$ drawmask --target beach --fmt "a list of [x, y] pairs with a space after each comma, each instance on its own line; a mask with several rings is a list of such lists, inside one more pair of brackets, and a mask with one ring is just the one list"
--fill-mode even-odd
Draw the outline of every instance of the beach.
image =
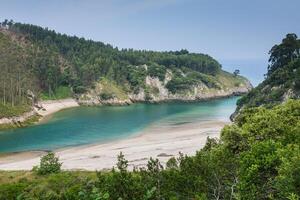
[[[128, 161], [129, 169], [131, 170], [135, 167], [145, 167], [150, 157], [154, 158], [158, 158], [163, 165], [172, 157], [178, 157], [180, 152], [187, 155], [193, 155], [205, 145], [207, 137], [214, 138], [218, 138], [221, 130], [228, 122], [214, 120], [212, 121], [208, 121], [179, 124], [165, 127], [163, 126], [154, 125], [147, 128], [135, 135], [125, 139], [116, 140], [104, 143], [88, 145], [59, 149], [55, 151], [56, 155], [59, 156], [60, 160], [63, 164], [62, 167], [65, 170], [105, 170], [110, 169], [117, 164], [117, 155], [121, 152], [123, 153]], [[38, 165], [41, 156], [46, 154], [46, 152], [36, 151], [30, 152], [13, 153], [0, 156], [0, 170], [31, 170], [33, 166]]]
[[31, 111], [26, 112], [19, 116], [8, 117], [0, 118], [0, 125], [5, 125], [22, 123], [37, 115], [41, 116], [39, 122], [43, 121], [56, 112], [68, 108], [76, 107], [80, 105], [73, 99], [71, 98], [67, 98], [69, 99], [53, 100], [49, 100], [39, 101], [37, 105], [39, 105], [34, 107], [30, 110]]
[[79, 106], [79, 105], [74, 99], [70, 98], [69, 99], [53, 100], [48, 100], [40, 101], [39, 104], [42, 109], [39, 109], [35, 108], [35, 111], [40, 115], [43, 117], [45, 117], [49, 116], [54, 113], [67, 108], [70, 108]]

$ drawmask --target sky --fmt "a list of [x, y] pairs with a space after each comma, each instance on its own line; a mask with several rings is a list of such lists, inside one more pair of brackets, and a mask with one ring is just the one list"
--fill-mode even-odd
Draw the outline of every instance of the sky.
[[232, 70], [239, 67], [242, 73], [247, 73], [255, 66], [261, 78], [267, 67], [268, 52], [273, 45], [280, 42], [285, 35], [292, 32], [300, 36], [300, 15], [299, 11], [300, 5], [300, 0], [169, 0], [62, 0], [53, 0], [49, 1], [43, 0], [0, 0], [0, 20], [11, 19], [17, 22], [28, 23], [50, 28], [58, 32], [104, 42], [120, 48], [128, 48], [164, 51], [186, 49], [190, 51], [208, 54], [217, 59], [225, 69]]

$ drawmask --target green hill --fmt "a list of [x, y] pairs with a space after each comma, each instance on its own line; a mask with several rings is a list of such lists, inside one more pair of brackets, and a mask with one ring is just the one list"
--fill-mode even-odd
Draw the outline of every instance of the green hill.
[[[61, 164], [52, 152], [42, 158], [40, 166], [35, 168], [31, 171], [0, 171], [0, 199], [82, 199], [86, 200], [103, 199], [171, 199], [175, 200], [186, 199], [206, 200], [211, 199], [240, 199], [251, 200], [256, 199], [265, 200], [274, 199], [298, 200], [300, 195], [300, 117], [299, 82], [299, 41], [294, 34], [288, 34], [281, 45], [276, 45], [271, 49], [270, 65], [267, 76], [265, 81], [238, 102], [240, 114], [232, 124], [227, 126], [222, 130], [220, 139], [208, 138], [205, 147], [192, 156], [181, 155], [177, 158], [171, 158], [163, 168], [158, 159], [150, 158], [146, 168], [136, 169], [132, 171], [127, 170], [128, 162], [121, 153], [118, 158], [117, 167], [111, 170], [95, 172], [79, 171], [60, 171]], [[220, 88], [229, 88], [246, 82], [242, 77], [235, 77], [228, 73], [220, 71], [215, 74], [188, 68], [197, 74], [189, 78], [183, 68], [169, 68], [164, 65], [166, 71], [172, 69], [174, 74], [178, 73], [179, 79], [175, 78], [168, 87], [173, 88], [175, 92], [186, 90], [185, 81], [191, 79], [200, 80], [206, 85], [205, 90], [220, 90]], [[84, 83], [80, 84], [81, 89], [106, 91], [100, 98], [107, 99], [111, 98], [109, 87], [120, 98], [127, 98], [123, 93], [125, 85], [119, 84], [118, 79], [111, 79], [107, 76], [96, 81], [95, 89]], [[161, 75], [164, 68], [160, 67], [148, 71], [147, 66], [128, 68], [135, 71], [130, 73], [135, 79], [137, 84], [148, 86], [140, 77], [145, 77], [145, 73], [155, 73], [156, 80], [165, 78], [169, 79], [171, 77]], [[35, 72], [29, 70], [19, 74], [27, 78], [32, 73], [31, 81], [41, 77], [34, 76]], [[62, 56], [58, 61], [64, 63], [73, 70], [75, 65]], [[66, 87], [73, 91], [76, 85], [59, 83], [57, 87]], [[13, 82], [7, 88], [14, 87], [18, 88], [24, 85]], [[47, 93], [49, 86], [44, 89], [39, 85], [41, 92]], [[128, 88], [134, 90], [134, 86], [128, 83]], [[27, 101], [21, 95], [18, 101]], [[16, 55], [5, 51], [10, 57]], [[174, 53], [165, 53], [174, 57]], [[126, 79], [124, 83], [134, 79]], [[6, 79], [10, 80], [10, 76], [7, 75]], [[62, 93], [67, 93], [63, 88]], [[77, 90], [73, 93], [82, 92]], [[26, 85], [31, 89], [30, 84]], [[53, 56], [53, 61], [57, 58]], [[52, 86], [49, 93], [53, 90]]]
[[57, 99], [69, 97], [74, 97], [83, 103], [96, 103], [90, 99], [95, 99], [99, 102], [110, 102], [111, 99], [129, 101], [157, 101], [177, 99], [186, 100], [202, 99], [203, 93], [210, 93], [209, 97], [214, 97], [215, 92], [220, 90], [225, 91], [223, 95], [228, 96], [236, 93], [247, 92], [251, 87], [245, 78], [224, 72], [218, 62], [208, 55], [195, 53], [191, 53], [186, 50], [163, 52], [127, 49], [119, 49], [108, 44], [103, 43], [58, 33], [38, 26], [5, 21], [0, 24], [0, 52], [1, 58], [0, 67], [1, 71], [0, 96], [0, 104], [13, 107], [20, 105], [30, 104], [28, 96], [35, 99]]
[[298, 99], [300, 96], [300, 41], [295, 34], [289, 34], [283, 39], [281, 44], [273, 46], [269, 53], [270, 53], [270, 64], [266, 75], [266, 79], [249, 93], [239, 100], [238, 105], [238, 109], [245, 107], [251, 107], [263, 105], [269, 104], [267, 105], [271, 106], [280, 103], [290, 98]]

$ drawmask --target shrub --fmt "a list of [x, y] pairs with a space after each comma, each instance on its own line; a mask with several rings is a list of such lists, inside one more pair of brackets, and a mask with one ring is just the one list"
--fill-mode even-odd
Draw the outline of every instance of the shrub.
[[104, 92], [99, 95], [99, 96], [101, 100], [107, 100], [115, 98], [113, 97], [115, 96], [111, 93]]
[[62, 163], [59, 162], [59, 158], [55, 156], [56, 155], [52, 152], [49, 152], [48, 154], [42, 157], [40, 162], [40, 166], [37, 166], [33, 168], [33, 171], [35, 171], [40, 175], [44, 175], [53, 173], [57, 173], [61, 171], [61, 169]]

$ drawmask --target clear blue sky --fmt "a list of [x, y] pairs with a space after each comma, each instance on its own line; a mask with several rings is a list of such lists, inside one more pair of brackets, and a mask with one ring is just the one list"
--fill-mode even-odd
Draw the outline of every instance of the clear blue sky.
[[275, 43], [279, 43], [286, 33], [293, 32], [300, 35], [300, 15], [299, 11], [300, 5], [300, 0], [106, 0], [31, 0], [0, 0], [1, 6], [0, 18], [1, 22], [6, 18], [16, 21], [34, 24], [54, 29], [58, 32], [74, 35], [108, 43], [121, 48], [147, 49], [154, 50], [175, 50], [184, 48], [190, 51], [210, 54], [223, 64], [234, 63], [238, 65], [246, 60], [259, 60], [265, 63], [268, 57], [267, 52]]

